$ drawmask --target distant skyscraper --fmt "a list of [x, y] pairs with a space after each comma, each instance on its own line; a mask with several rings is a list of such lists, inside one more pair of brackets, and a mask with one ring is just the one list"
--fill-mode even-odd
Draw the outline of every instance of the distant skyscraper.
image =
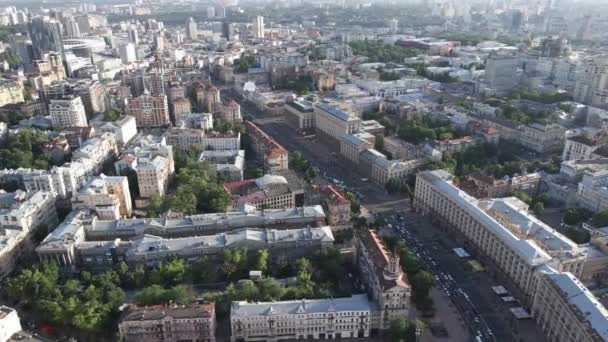
[[165, 47], [164, 42], [164, 35], [162, 31], [157, 33], [154, 36], [154, 44], [157, 52], [158, 51], [163, 51]]
[[9, 43], [13, 51], [16, 52], [22, 62], [25, 66], [26, 70], [28, 70], [33, 66], [31, 66], [33, 54], [32, 49], [32, 44], [27, 35], [17, 34], [10, 36]]
[[66, 35], [72, 37], [78, 37], [81, 35], [78, 23], [74, 18], [69, 18], [64, 21], [65, 31]]
[[523, 21], [523, 13], [519, 10], [516, 10], [512, 11], [512, 17], [510, 31], [512, 32], [516, 32], [520, 31]]
[[135, 45], [138, 45], [139, 43], [139, 37], [137, 29], [137, 27], [131, 26], [128, 30], [128, 34], [129, 42]]
[[209, 8], [208, 6], [206, 10], [207, 12], [207, 18], [214, 18], [215, 16], [215, 7], [211, 6], [209, 6]]
[[255, 21], [253, 24], [254, 33], [254, 37], [258, 39], [263, 39], [264, 37], [264, 20], [263, 16], [257, 16]]
[[388, 20], [388, 24], [389, 32], [395, 34], [393, 33], [397, 33], [398, 29], [398, 20], [395, 18]]
[[231, 23], [226, 22], [222, 23], [222, 33], [224, 37], [228, 40], [234, 40], [235, 38], [235, 30], [234, 23]]
[[489, 87], [499, 94], [504, 94], [510, 92], [518, 83], [517, 75], [518, 59], [516, 56], [510, 53], [491, 53], [486, 61], [486, 72], [485, 70], [486, 81]]
[[136, 118], [137, 127], [157, 127], [170, 125], [169, 112], [167, 98], [165, 95], [161, 96], [152, 96], [147, 90], [143, 95], [134, 98], [130, 98], [128, 105], [128, 113]]
[[32, 41], [33, 55], [34, 59], [41, 59], [45, 53], [52, 51], [60, 53], [63, 57], [63, 43], [61, 33], [61, 26], [59, 22], [55, 20], [47, 19], [40, 17], [36, 17], [30, 22], [29, 27], [30, 36]]
[[192, 18], [190, 18], [186, 24], [186, 35], [187, 39], [192, 40], [193, 40], [197, 39], [198, 35], [197, 29], [197, 25], [196, 21]]
[[576, 38], [579, 40], [584, 40], [586, 41], [591, 39], [592, 35], [591, 24], [591, 20], [592, 20], [590, 15], [586, 15], [583, 19], [581, 26], [577, 32]]
[[599, 106], [608, 104], [608, 55], [598, 55], [585, 60], [577, 67], [576, 80], [576, 84], [574, 94], [574, 101], [595, 106]]
[[119, 46], [119, 54], [123, 65], [124, 64], [128, 64], [136, 61], [137, 59], [135, 50], [135, 46], [131, 43], [126, 43], [128, 44], [123, 44]]

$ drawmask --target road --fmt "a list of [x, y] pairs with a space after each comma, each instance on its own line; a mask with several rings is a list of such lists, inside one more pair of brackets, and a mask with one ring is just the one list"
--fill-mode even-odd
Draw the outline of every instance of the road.
[[[383, 214], [394, 227], [403, 227], [398, 233], [412, 250], [419, 255], [421, 262], [434, 276], [437, 288], [444, 292], [459, 311], [475, 342], [488, 341], [544, 341], [532, 321], [524, 322], [514, 321], [507, 307], [498, 297], [491, 292], [491, 286], [498, 284], [487, 274], [474, 274], [467, 265], [452, 252], [455, 242], [445, 238], [437, 239], [444, 233], [428, 224], [424, 225], [416, 214], [408, 211], [410, 207], [409, 199], [388, 194], [383, 188], [362, 179], [367, 176], [358, 173], [355, 166], [339, 157], [338, 146], [332, 146], [316, 141], [315, 137], [301, 137], [285, 121], [270, 119], [268, 115], [261, 112], [252, 104], [232, 95], [241, 106], [242, 116], [248, 116], [258, 123], [263, 130], [290, 151], [297, 150], [318, 169], [319, 176], [315, 182], [337, 184], [342, 190], [349, 191], [357, 195], [367, 210], [375, 214]], [[401, 218], [391, 214], [395, 212], [402, 212]]]
[[537, 342], [544, 341], [543, 336], [532, 320], [515, 320], [510, 312], [509, 308], [518, 304], [504, 303], [490, 288], [496, 285], [502, 285], [509, 289], [509, 284], [492, 276], [490, 271], [484, 272], [474, 272], [466, 259], [459, 258], [451, 249], [462, 246], [448, 234], [435, 228], [429, 221], [415, 213], [407, 211], [392, 215], [385, 215], [386, 225], [391, 224], [393, 231], [397, 233], [421, 261], [425, 269], [433, 274], [435, 281], [435, 286], [447, 295], [458, 310], [475, 341], [532, 341]]
[[369, 177], [354, 171], [357, 167], [339, 156], [339, 146], [332, 146], [316, 141], [314, 136], [302, 137], [284, 121], [276, 118], [269, 118], [267, 114], [261, 112], [252, 103], [243, 100], [233, 91], [224, 91], [222, 96], [226, 96], [235, 100], [241, 105], [242, 116], [251, 116], [261, 128], [289, 151], [300, 151], [305, 159], [312, 163], [318, 170], [319, 177], [314, 181], [321, 184], [328, 183], [336, 185], [342, 190], [351, 192], [358, 196], [362, 205], [370, 212], [375, 214], [409, 207], [409, 200], [400, 195], [390, 195], [381, 187], [363, 179]]

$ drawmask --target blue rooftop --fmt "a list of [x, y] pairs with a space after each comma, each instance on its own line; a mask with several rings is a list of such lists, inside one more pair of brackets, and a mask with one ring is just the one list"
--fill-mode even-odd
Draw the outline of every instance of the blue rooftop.
[[325, 103], [317, 103], [316, 106], [317, 107], [337, 118], [346, 121], [348, 121], [352, 119], [352, 115], [332, 105]]

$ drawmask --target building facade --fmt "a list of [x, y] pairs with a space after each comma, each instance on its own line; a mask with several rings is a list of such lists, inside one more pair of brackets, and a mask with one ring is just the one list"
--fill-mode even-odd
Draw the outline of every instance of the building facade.
[[372, 316], [376, 309], [375, 304], [369, 301], [366, 295], [356, 295], [351, 297], [343, 298], [307, 300], [250, 303], [243, 301], [232, 303], [230, 316], [231, 332], [231, 341], [235, 342], [256, 341], [264, 341], [269, 342], [304, 339], [309, 340], [337, 339], [346, 338], [369, 338], [372, 326]]
[[87, 127], [88, 125], [85, 109], [80, 96], [69, 95], [60, 99], [54, 99], [50, 101], [49, 108], [49, 113], [51, 117], [52, 124], [54, 128], [59, 129], [71, 127]]
[[131, 98], [129, 100], [127, 110], [128, 114], [135, 117], [137, 126], [140, 127], [158, 127], [167, 126], [171, 124], [169, 113], [167, 98], [165, 95], [159, 96], [153, 96], [145, 93], [139, 97]]
[[289, 159], [288, 152], [283, 146], [278, 143], [269, 135], [252, 122], [250, 121], [244, 121], [244, 125], [248, 132], [251, 140], [253, 149], [257, 156], [261, 159], [263, 166], [265, 172], [271, 174], [283, 171], [288, 170], [288, 163]]
[[167, 306], [148, 306], [144, 307], [130, 306], [123, 312], [118, 325], [119, 334], [127, 342], [148, 342], [152, 341], [165, 342], [189, 341], [194, 342], [215, 342], [216, 319], [215, 304], [192, 304], [184, 306], [175, 305]]
[[368, 294], [378, 306], [377, 312], [374, 313], [375, 318], [373, 320], [372, 329], [377, 330], [384, 330], [388, 329], [393, 321], [401, 317], [408, 317], [410, 305], [411, 289], [407, 276], [403, 271], [399, 262], [399, 256], [389, 250], [382, 240], [378, 232], [374, 230], [367, 230], [359, 236], [356, 243], [357, 253], [357, 263], [359, 271], [362, 276], [362, 282], [366, 287]]

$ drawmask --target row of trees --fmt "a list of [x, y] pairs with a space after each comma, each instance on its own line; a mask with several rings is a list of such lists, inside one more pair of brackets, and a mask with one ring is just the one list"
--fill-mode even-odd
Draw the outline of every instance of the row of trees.
[[398, 132], [399, 137], [404, 140], [414, 144], [420, 144], [427, 140], [450, 140], [464, 136], [464, 132], [460, 129], [448, 122], [436, 119], [426, 117], [420, 120], [416, 119], [407, 119], [401, 120]]
[[309, 161], [305, 159], [300, 151], [297, 150], [289, 153], [289, 168], [302, 174], [303, 174], [306, 179], [310, 181], [315, 178], [317, 174], [312, 165]]
[[188, 215], [203, 212], [221, 212], [225, 211], [229, 203], [230, 199], [229, 195], [225, 192], [222, 186], [222, 181], [218, 176], [216, 171], [208, 162], [197, 162], [195, 159], [199, 152], [194, 149], [186, 153], [176, 153], [176, 169], [178, 169], [174, 182], [177, 186], [174, 192], [168, 195], [163, 200], [158, 194], [151, 197], [147, 210], [148, 217], [157, 217], [163, 212], [170, 209], [178, 211]]
[[524, 99], [542, 103], [549, 104], [566, 101], [572, 100], [572, 98], [569, 94], [565, 93], [561, 93], [556, 91], [542, 91], [530, 90], [523, 88], [519, 88], [513, 90], [511, 94], [511, 98], [516, 99]]
[[6, 281], [6, 288], [10, 296], [32, 311], [40, 319], [59, 326], [75, 328], [87, 333], [103, 333], [107, 331], [113, 331], [115, 319], [118, 313], [118, 309], [125, 299], [125, 294], [120, 287], [121, 280], [115, 271], [110, 271], [93, 276], [87, 272], [83, 272], [77, 279], [65, 279], [61, 276], [57, 265], [53, 263], [45, 263], [21, 271], [17, 276]]
[[403, 269], [408, 275], [412, 288], [412, 299], [418, 308], [423, 311], [433, 311], [433, 302], [429, 295], [430, 289], [432, 288], [434, 281], [432, 275], [423, 269], [421, 264], [416, 256], [405, 244], [405, 243], [396, 236], [384, 236], [384, 241], [390, 251], [391, 250], [396, 251], [400, 258], [400, 262]]
[[295, 263], [295, 268], [291, 274], [295, 275], [296, 281], [295, 286], [287, 286], [270, 276], [264, 277], [261, 281], [241, 280], [236, 283], [230, 283], [223, 294], [214, 298], [218, 303], [218, 309], [221, 314], [228, 313], [231, 301], [269, 301], [324, 298], [328, 298], [336, 296], [347, 296], [351, 294], [350, 287], [342, 286], [341, 280], [346, 272], [346, 261], [339, 251], [334, 249], [327, 249], [312, 258], [300, 258]]
[[249, 70], [248, 69], [257, 65], [257, 63], [254, 56], [250, 55], [241, 55], [241, 57], [233, 61], [233, 66], [235, 74], [236, 73], [245, 73]]
[[44, 133], [40, 131], [32, 129], [21, 129], [18, 133], [10, 135], [5, 144], [0, 147], [0, 165], [4, 168], [17, 168], [21, 167], [47, 170], [52, 164], [51, 160], [43, 154], [43, 147], [49, 140], [48, 136]]
[[403, 63], [404, 59], [417, 56], [424, 53], [421, 50], [409, 48], [405, 48], [397, 45], [386, 44], [380, 40], [369, 40], [354, 41], [349, 43], [350, 46], [354, 55], [367, 57], [369, 62], [373, 63], [378, 62], [389, 63], [387, 62], [399, 63]]

